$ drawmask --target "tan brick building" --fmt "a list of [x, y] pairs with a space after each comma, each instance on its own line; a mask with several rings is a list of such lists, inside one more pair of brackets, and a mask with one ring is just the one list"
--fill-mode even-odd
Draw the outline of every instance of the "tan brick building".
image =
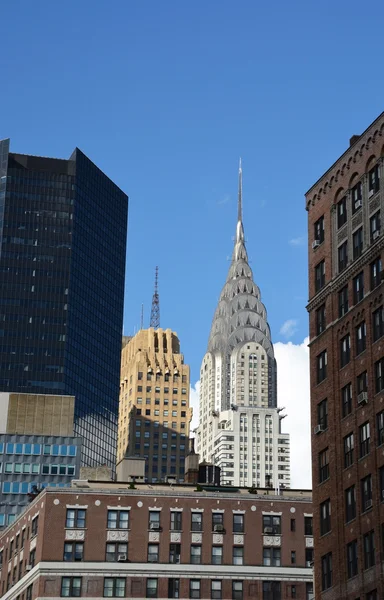
[[384, 468], [384, 327], [382, 265], [384, 241], [381, 224], [384, 207], [383, 177], [384, 112], [359, 136], [352, 136], [348, 149], [311, 188], [306, 195], [309, 238], [309, 299], [312, 444], [316, 599], [376, 600], [383, 598]]
[[184, 357], [180, 350], [180, 343], [176, 333], [170, 330], [149, 328], [140, 330], [133, 338], [124, 338], [121, 363], [121, 379], [119, 413], [117, 459], [119, 463], [125, 455], [145, 457], [146, 461], [146, 477], [148, 481], [164, 481], [168, 477], [183, 481], [185, 457], [188, 451], [189, 428], [193, 410], [189, 407], [190, 373], [189, 365], [184, 364]]
[[36, 598], [85, 597], [125, 597], [137, 600], [144, 598], [185, 598], [250, 600], [256, 598], [267, 600], [282, 600], [288, 598], [308, 600], [313, 598], [311, 561], [313, 552], [311, 496], [309, 491], [287, 490], [278, 496], [265, 489], [251, 495], [246, 488], [228, 492], [196, 490], [194, 486], [139, 485], [135, 490], [124, 488], [122, 484], [77, 482], [77, 487], [65, 490], [47, 489], [36, 499], [22, 516], [0, 535], [1, 593], [6, 600], [32, 600]]

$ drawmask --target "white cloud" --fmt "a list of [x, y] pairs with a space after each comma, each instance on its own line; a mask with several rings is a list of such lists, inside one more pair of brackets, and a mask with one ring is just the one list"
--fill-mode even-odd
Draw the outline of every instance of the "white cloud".
[[286, 343], [279, 342], [274, 345], [278, 376], [278, 405], [285, 408], [286, 418], [282, 423], [282, 430], [290, 434], [291, 460], [291, 487], [308, 489], [312, 488], [311, 467], [310, 405], [309, 360], [308, 337], [301, 344], [295, 345], [290, 342]]
[[287, 339], [291, 338], [297, 330], [298, 321], [294, 319], [287, 319], [283, 324], [280, 329], [280, 334], [284, 336]]
[[298, 238], [293, 238], [289, 240], [289, 244], [292, 246], [300, 246], [304, 245], [305, 241], [305, 238], [303, 237], [296, 237]]

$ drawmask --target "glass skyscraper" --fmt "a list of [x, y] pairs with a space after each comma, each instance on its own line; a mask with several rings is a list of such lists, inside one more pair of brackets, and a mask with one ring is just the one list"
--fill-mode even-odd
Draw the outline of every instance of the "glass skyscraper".
[[0, 391], [75, 395], [75, 434], [83, 439], [82, 464], [89, 466], [100, 464], [115, 466], [124, 292], [128, 197], [77, 148], [68, 160], [17, 154], [9, 152], [9, 139], [0, 142]]

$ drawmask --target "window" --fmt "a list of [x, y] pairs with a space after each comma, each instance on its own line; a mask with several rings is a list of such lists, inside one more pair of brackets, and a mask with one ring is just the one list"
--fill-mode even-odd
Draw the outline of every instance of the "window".
[[347, 523], [351, 521], [356, 518], [356, 497], [355, 484], [345, 490], [345, 507], [346, 521]]
[[315, 268], [315, 291], [318, 292], [325, 284], [325, 262], [323, 259]]
[[148, 544], [148, 562], [153, 562], [151, 563], [159, 562], [159, 545], [157, 544]]
[[191, 515], [191, 531], [197, 532], [201, 532], [203, 529], [203, 517], [202, 513], [198, 512], [192, 512]]
[[108, 510], [107, 523], [107, 529], [129, 529], [129, 511], [121, 510]]
[[357, 377], [357, 393], [358, 397], [361, 392], [367, 392], [368, 388], [368, 382], [367, 371], [365, 371], [358, 376]]
[[347, 569], [348, 579], [352, 578], [358, 574], [358, 560], [357, 539], [347, 544]]
[[347, 199], [346, 195], [343, 199], [338, 202], [337, 207], [337, 224], [338, 228], [339, 228], [346, 223], [347, 219]]
[[281, 549], [279, 548], [265, 547], [263, 549], [263, 565], [266, 566], [280, 566], [281, 564]]
[[322, 591], [326, 590], [332, 586], [332, 553], [328, 553], [321, 557], [321, 579]]
[[196, 579], [191, 579], [190, 582], [189, 586], [190, 588], [189, 592], [189, 596], [191, 599], [195, 599], [199, 600], [200, 599], [201, 581]]
[[384, 387], [384, 358], [381, 359], [375, 363], [375, 389], [376, 393], [383, 391]]
[[84, 543], [80, 542], [73, 542], [69, 543], [64, 543], [64, 561], [82, 561], [84, 553]]
[[314, 549], [312, 548], [306, 548], [305, 551], [305, 557], [306, 567], [311, 567], [313, 562], [314, 556]]
[[378, 600], [377, 594], [377, 590], [375, 589], [366, 594], [366, 600]]
[[295, 532], [296, 530], [296, 520], [293, 518], [291, 518], [290, 521], [290, 528], [291, 532]]
[[319, 453], [319, 483], [321, 483], [325, 481], [329, 478], [329, 451], [327, 447], [326, 449], [325, 449]]
[[364, 297], [364, 277], [363, 272], [360, 272], [353, 280], [353, 287], [354, 303], [356, 304], [361, 301]]
[[149, 529], [160, 529], [160, 511], [149, 511]]
[[222, 564], [223, 554], [223, 550], [222, 546], [212, 546], [212, 555], [211, 560], [212, 564], [214, 564], [218, 565]]
[[317, 357], [317, 382], [318, 384], [322, 382], [327, 376], [327, 352], [328, 351], [324, 350]]
[[149, 598], [157, 598], [158, 592], [158, 582], [157, 578], [147, 578], [146, 583], [146, 597]]
[[340, 367], [342, 368], [347, 365], [350, 361], [350, 353], [351, 345], [350, 336], [348, 333], [347, 335], [343, 337], [340, 341]]
[[324, 430], [327, 429], [328, 425], [328, 406], [327, 399], [325, 399], [319, 403], [317, 407], [318, 419], [318, 424], [322, 426]]
[[352, 214], [354, 214], [357, 210], [361, 208], [362, 204], [362, 184], [363, 183], [359, 182], [352, 188], [351, 192], [352, 204]]
[[381, 282], [381, 274], [382, 268], [381, 259], [380, 257], [373, 261], [370, 265], [370, 283], [371, 291], [377, 287]]
[[310, 515], [309, 517], [304, 517], [304, 523], [305, 535], [312, 536], [313, 534], [313, 519]]
[[170, 523], [172, 532], [173, 531], [181, 531], [182, 529], [182, 512], [178, 511], [172, 511], [171, 514], [171, 519]]
[[[36, 554], [36, 549], [34, 549], [30, 551], [29, 558], [29, 562], [32, 568], [35, 566]], [[15, 580], [15, 577], [14, 578]]]
[[128, 543], [111, 542], [106, 543], [106, 562], [126, 561], [128, 552]]
[[379, 236], [380, 234], [381, 225], [380, 218], [380, 210], [378, 210], [370, 219], [370, 240], [372, 244]]
[[280, 516], [268, 515], [263, 515], [263, 532], [264, 534], [271, 533], [279, 535], [281, 534], [281, 518]]
[[366, 324], [367, 323], [363, 322], [356, 327], [356, 355], [358, 355], [364, 351], [365, 351], [366, 347]]
[[291, 592], [290, 594], [290, 598], [296, 599], [297, 597], [296, 585], [291, 585], [290, 588]]
[[369, 171], [368, 176], [368, 188], [369, 192], [368, 196], [370, 197], [380, 189], [379, 169], [379, 165], [377, 164]]
[[320, 334], [325, 330], [326, 326], [326, 319], [325, 304], [322, 304], [316, 311], [316, 335]]
[[168, 598], [179, 598], [180, 596], [180, 580], [178, 579], [171, 578], [169, 579], [168, 580]]
[[118, 577], [104, 577], [104, 597], [125, 597], [126, 579]]
[[376, 415], [377, 433], [377, 442], [378, 446], [382, 445], [384, 442], [384, 411], [382, 411]]
[[313, 583], [314, 582], [308, 582], [310, 583], [306, 583], [306, 600], [314, 600]]
[[220, 580], [212, 580], [211, 583], [211, 598], [214, 599], [221, 600], [222, 596], [222, 581]]
[[342, 405], [342, 416], [345, 417], [351, 413], [352, 411], [352, 387], [351, 383], [348, 383], [347, 385], [343, 387], [341, 391]]
[[367, 455], [370, 451], [370, 426], [369, 422], [365, 423], [359, 427], [359, 440], [360, 446], [359, 457], [361, 458]]
[[244, 533], [244, 514], [233, 514], [233, 533]]
[[364, 568], [366, 569], [370, 568], [375, 565], [375, 547], [374, 532], [373, 530], [363, 536], [364, 563]]
[[347, 313], [349, 309], [348, 302], [348, 287], [346, 284], [338, 293], [339, 315], [339, 319]]
[[372, 479], [371, 474], [361, 479], [361, 499], [362, 513], [372, 508]]
[[36, 516], [36, 517], [32, 519], [31, 530], [31, 537], [36, 536], [38, 531], [38, 516]]
[[[379, 469], [379, 476], [380, 496], [380, 500], [383, 501], [384, 501], [384, 466]], [[383, 549], [384, 547], [384, 524], [382, 524], [382, 531], [383, 537], [382, 535]]]
[[243, 598], [243, 581], [237, 581], [233, 580], [232, 583], [232, 600], [242, 600]]
[[244, 547], [240, 546], [234, 546], [233, 549], [233, 564], [236, 565], [243, 565], [244, 563]]
[[320, 504], [320, 535], [324, 535], [331, 530], [331, 503], [329, 498], [327, 500]]
[[291, 551], [291, 564], [296, 564], [296, 551]]
[[181, 545], [180, 543], [171, 543], [170, 546], [169, 559], [169, 563], [172, 564], [178, 564], [180, 563]]
[[340, 245], [338, 249], [338, 269], [339, 273], [341, 272], [347, 267], [348, 263], [348, 242], [346, 241]]
[[66, 521], [65, 528], [85, 528], [86, 510], [82, 509], [67, 509], [66, 516]]
[[278, 581], [263, 581], [263, 600], [281, 600], [281, 583]]
[[354, 437], [353, 433], [351, 433], [344, 437], [344, 467], [346, 468], [350, 467], [353, 463], [354, 459]]
[[314, 239], [316, 240], [321, 244], [324, 240], [324, 216], [321, 216], [314, 224]]
[[81, 591], [82, 577], [62, 577], [61, 586], [61, 597], [81, 597]]
[[363, 229], [361, 226], [353, 235], [353, 259], [356, 259], [360, 257], [363, 251]]
[[373, 337], [373, 341], [376, 341], [381, 338], [384, 334], [384, 314], [383, 305], [377, 309], [377, 310], [373, 312], [372, 317]]
[[201, 545], [191, 545], [191, 549], [190, 560], [191, 564], [201, 564]]
[[221, 531], [223, 527], [223, 520], [224, 514], [222, 513], [212, 513], [212, 530], [215, 531]]

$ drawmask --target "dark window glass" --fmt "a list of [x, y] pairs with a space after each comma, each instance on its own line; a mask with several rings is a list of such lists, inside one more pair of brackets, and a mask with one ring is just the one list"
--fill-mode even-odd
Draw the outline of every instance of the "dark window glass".
[[354, 458], [354, 437], [353, 433], [351, 433], [344, 437], [344, 467], [347, 468], [353, 464]]
[[372, 325], [373, 341], [376, 341], [381, 338], [384, 334], [384, 313], [383, 306], [381, 306], [372, 313]]
[[316, 334], [318, 335], [322, 333], [325, 329], [326, 325], [326, 321], [325, 304], [321, 305], [316, 311]]
[[360, 483], [361, 485], [361, 499], [362, 513], [372, 508], [372, 478], [370, 474], [362, 479]]
[[291, 532], [295, 532], [296, 530], [296, 519], [292, 518], [290, 520], [290, 528]]
[[121, 577], [104, 577], [104, 597], [125, 597], [126, 579]]
[[346, 551], [347, 559], [347, 571], [348, 579], [352, 578], [358, 574], [358, 562], [357, 543], [357, 539], [347, 544], [347, 553]]
[[234, 546], [232, 551], [233, 555], [232, 557], [232, 561], [234, 565], [243, 565], [244, 563], [244, 547], [242, 546]]
[[350, 336], [348, 333], [347, 335], [343, 337], [340, 341], [340, 367], [342, 368], [347, 365], [350, 361], [350, 355], [351, 345]]
[[108, 542], [106, 545], [106, 562], [115, 562], [117, 561], [122, 562], [127, 562], [128, 552], [128, 544], [123, 542]]
[[376, 288], [381, 282], [381, 278], [382, 268], [381, 259], [380, 257], [373, 261], [370, 265], [370, 289], [372, 290]]
[[348, 242], [346, 241], [340, 245], [338, 249], [338, 269], [339, 273], [341, 272], [347, 267], [348, 263]]
[[200, 564], [201, 562], [201, 545], [191, 545], [191, 547], [190, 562], [193, 564]]
[[321, 425], [324, 430], [327, 429], [328, 425], [328, 404], [327, 399], [325, 399], [319, 403], [317, 409], [318, 407], [317, 413], [318, 411], [318, 425]]
[[304, 517], [304, 523], [305, 531], [305, 535], [312, 536], [313, 534], [313, 518], [311, 517]]
[[281, 564], [281, 549], [279, 548], [265, 547], [263, 549], [263, 565], [266, 566], [280, 566]]
[[325, 284], [325, 262], [323, 259], [315, 268], [315, 291], [318, 292]]
[[375, 389], [376, 393], [383, 391], [384, 387], [384, 358], [383, 358], [378, 361], [374, 364], [375, 370]]
[[84, 554], [84, 542], [66, 542], [64, 545], [64, 561], [82, 561]]
[[332, 586], [332, 553], [328, 553], [321, 557], [321, 583], [322, 591], [324, 591]]
[[191, 529], [192, 531], [201, 532], [203, 529], [203, 517], [202, 513], [198, 512], [192, 512], [191, 515]]
[[378, 446], [382, 445], [384, 442], [384, 411], [382, 411], [376, 415], [377, 433], [377, 442]]
[[321, 535], [325, 535], [327, 533], [331, 530], [331, 504], [330, 499], [328, 499], [320, 504], [320, 531]]
[[243, 581], [239, 581], [233, 580], [232, 583], [232, 599], [235, 600], [243, 600]]
[[368, 196], [369, 198], [374, 194], [379, 191], [380, 187], [380, 178], [379, 165], [377, 164], [369, 171], [368, 176]]
[[324, 240], [324, 216], [322, 216], [315, 222], [314, 227], [314, 239], [318, 241], [321, 244]]
[[172, 564], [178, 564], [180, 563], [181, 549], [181, 544], [179, 543], [171, 543], [170, 545], [169, 558], [169, 562]]
[[363, 229], [361, 226], [353, 235], [353, 258], [354, 260], [360, 257], [363, 251]]
[[353, 286], [354, 304], [356, 304], [361, 301], [364, 297], [364, 279], [363, 272], [360, 272], [353, 280]]
[[[384, 466], [382, 466], [379, 470], [379, 477], [380, 495], [380, 499], [383, 503], [384, 499]], [[384, 522], [382, 525], [382, 531], [383, 537], [382, 536], [383, 545], [383, 549], [384, 547]]]
[[282, 600], [281, 589], [281, 582], [277, 581], [263, 581], [263, 600]]
[[233, 532], [236, 533], [244, 533], [244, 514], [233, 514]]
[[146, 597], [149, 598], [157, 598], [158, 596], [158, 582], [157, 578], [147, 578], [146, 583]]
[[224, 514], [222, 513], [212, 513], [212, 530], [215, 531], [222, 531], [224, 526]]
[[222, 564], [223, 558], [223, 547], [221, 546], [212, 546], [212, 550], [211, 563], [214, 564]]
[[370, 425], [368, 421], [359, 427], [359, 457], [361, 458], [367, 455], [370, 451]]
[[159, 562], [159, 545], [157, 544], [151, 543], [149, 544], [148, 545], [148, 552], [147, 561], [152, 563], [157, 562]]
[[345, 518], [346, 522], [349, 522], [356, 518], [356, 494], [355, 485], [354, 485], [349, 487], [349, 488], [345, 490]]
[[129, 511], [121, 510], [108, 510], [107, 523], [107, 529], [129, 529]]
[[351, 192], [352, 206], [352, 214], [353, 214], [362, 207], [362, 184], [363, 183], [359, 182], [352, 188]]
[[62, 577], [61, 584], [61, 597], [81, 597], [81, 589], [82, 577]]
[[160, 511], [149, 511], [149, 529], [158, 530], [160, 529]]
[[345, 197], [337, 203], [337, 220], [338, 228], [339, 228], [346, 223], [347, 219], [347, 198]]
[[363, 539], [364, 561], [364, 568], [366, 569], [370, 568], [375, 565], [375, 548], [374, 531], [370, 531], [370, 532], [364, 535]]
[[280, 516], [268, 515], [263, 515], [263, 533], [268, 534], [268, 533], [272, 533], [276, 535], [280, 535], [281, 533], [281, 518]]
[[171, 530], [176, 531], [181, 531], [182, 529], [182, 512], [180, 511], [172, 511], [171, 514], [171, 519], [170, 523], [171, 527]]
[[363, 322], [357, 326], [355, 331], [356, 333], [356, 355], [358, 355], [364, 351], [365, 351], [366, 347], [366, 324], [367, 323]]
[[357, 384], [357, 393], [358, 397], [362, 392], [367, 392], [368, 390], [368, 382], [367, 371], [365, 371], [358, 375], [356, 380]]
[[66, 528], [85, 528], [86, 510], [84, 509], [67, 509], [66, 516]]
[[378, 210], [370, 219], [370, 240], [372, 244], [380, 235], [381, 225], [380, 210]]
[[328, 351], [324, 350], [317, 357], [317, 382], [318, 384], [322, 382], [327, 376], [327, 352]]
[[191, 579], [189, 585], [189, 596], [191, 599], [195, 599], [199, 600], [201, 597], [200, 593], [201, 587], [201, 581], [196, 579]]
[[352, 385], [353, 384], [349, 383], [343, 387], [341, 391], [342, 407], [342, 416], [344, 417], [350, 414], [352, 410]]
[[222, 598], [222, 581], [220, 580], [211, 580], [211, 599], [214, 600], [221, 600]]
[[329, 451], [327, 447], [326, 449], [325, 449], [319, 453], [319, 483], [321, 483], [329, 478]]
[[170, 578], [168, 580], [168, 598], [180, 598], [180, 579]]
[[341, 317], [348, 312], [349, 307], [348, 302], [348, 286], [344, 286], [339, 292], [338, 294], [339, 308], [339, 317]]

